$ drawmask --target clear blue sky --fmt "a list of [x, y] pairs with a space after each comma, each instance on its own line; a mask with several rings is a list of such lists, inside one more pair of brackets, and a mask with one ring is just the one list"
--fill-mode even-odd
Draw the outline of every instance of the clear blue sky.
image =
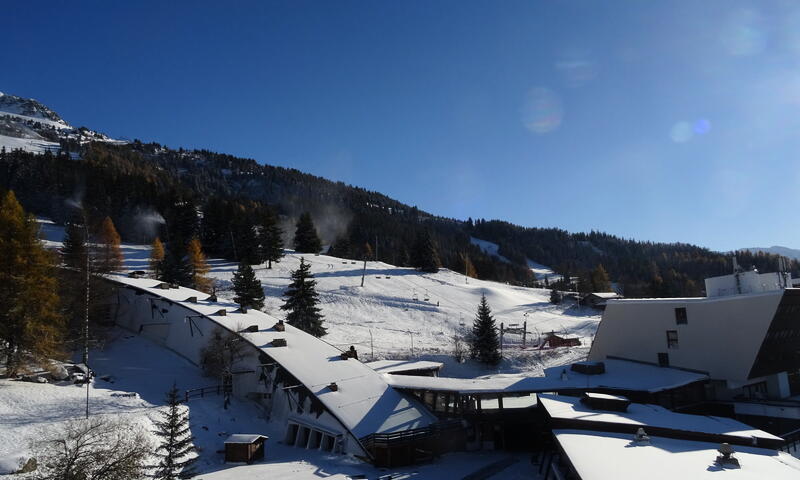
[[557, 226], [572, 231], [600, 230], [644, 240], [690, 242], [721, 250], [778, 244], [800, 248], [800, 224], [797, 213], [800, 167], [800, 3], [789, 1], [496, 1], [136, 2], [4, 1], [0, 91], [39, 99], [70, 121], [117, 136], [189, 148], [206, 148], [301, 170], [378, 191], [436, 214], [459, 218], [498, 218], [528, 226]]

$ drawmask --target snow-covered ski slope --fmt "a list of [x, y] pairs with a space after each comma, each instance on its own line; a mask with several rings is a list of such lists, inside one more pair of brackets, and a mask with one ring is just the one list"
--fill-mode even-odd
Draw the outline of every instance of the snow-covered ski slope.
[[[360, 283], [365, 263], [324, 255], [300, 254], [288, 250], [286, 256], [270, 270], [265, 265], [253, 266], [266, 294], [265, 312], [284, 319], [282, 294], [290, 282], [290, 273], [298, 268], [301, 256], [308, 262], [315, 277], [328, 333], [323, 339], [343, 349], [354, 344], [363, 360], [390, 358], [424, 358], [445, 362], [444, 375], [466, 377], [497, 372], [542, 374], [542, 368], [585, 358], [600, 319], [597, 311], [570, 303], [552, 305], [549, 301], [549, 290], [521, 287], [470, 278], [445, 268], [433, 274], [373, 261], [367, 261], [363, 288]], [[471, 329], [478, 303], [484, 293], [499, 327], [501, 322], [506, 326], [527, 324], [526, 348], [522, 349], [522, 335], [505, 334], [504, 362], [494, 370], [479, 370], [455, 363], [452, 358], [455, 335], [464, 335]], [[218, 280], [221, 296], [232, 298], [231, 281], [237, 263], [211, 258], [211, 276]], [[580, 337], [583, 346], [540, 351], [533, 347], [539, 336], [551, 331], [563, 335]], [[122, 245], [128, 270], [146, 270], [148, 266], [149, 245]], [[59, 245], [63, 232], [62, 227], [42, 221], [43, 235], [51, 247]]]
[[[528, 268], [533, 272], [537, 280], [542, 281], [546, 278], [551, 282], [557, 281], [561, 279], [561, 275], [556, 274], [550, 267], [541, 264], [529, 259], [527, 259]], [[510, 263], [510, 261], [505, 257], [499, 254], [499, 245], [492, 242], [474, 237], [470, 237], [470, 242], [474, 245], [478, 246], [484, 253], [496, 257], [504, 262]]]

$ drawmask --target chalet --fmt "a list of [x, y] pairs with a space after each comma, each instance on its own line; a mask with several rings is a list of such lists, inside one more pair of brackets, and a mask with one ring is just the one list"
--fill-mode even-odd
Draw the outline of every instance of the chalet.
[[540, 349], [544, 349], [545, 347], [554, 348], [562, 347], [579, 346], [581, 345], [580, 339], [574, 337], [570, 338], [560, 336], [555, 334], [555, 332], [548, 332], [538, 347]]
[[593, 293], [589, 293], [583, 296], [579, 301], [580, 305], [588, 306], [597, 309], [604, 309], [608, 300], [624, 298], [622, 295], [614, 292], [597, 292]]
[[224, 441], [225, 451], [225, 461], [233, 463], [253, 463], [254, 461], [263, 459], [265, 455], [265, 441], [269, 438], [263, 435], [253, 434], [235, 434], [230, 436]]

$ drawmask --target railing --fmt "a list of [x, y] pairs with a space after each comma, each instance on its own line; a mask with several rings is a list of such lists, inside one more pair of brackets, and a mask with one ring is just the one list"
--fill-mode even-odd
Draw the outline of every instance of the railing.
[[365, 448], [370, 449], [376, 445], [386, 445], [404, 442], [415, 441], [424, 438], [440, 434], [446, 431], [450, 431], [463, 428], [462, 424], [460, 420], [450, 420], [433, 424], [426, 427], [390, 433], [374, 433], [361, 438], [360, 441]]
[[800, 429], [798, 429], [780, 436], [787, 442], [780, 449], [784, 451], [791, 454], [800, 451]]
[[219, 395], [225, 393], [231, 393], [232, 389], [230, 384], [226, 385], [217, 385], [191, 389], [185, 391], [185, 397], [184, 401], [187, 402], [192, 398], [202, 398], [206, 395], [214, 394]]

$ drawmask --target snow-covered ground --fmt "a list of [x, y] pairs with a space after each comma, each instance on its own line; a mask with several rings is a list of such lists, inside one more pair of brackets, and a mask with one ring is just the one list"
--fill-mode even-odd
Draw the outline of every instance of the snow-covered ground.
[[[381, 262], [367, 262], [364, 287], [360, 286], [365, 263], [323, 255], [298, 254], [287, 250], [287, 255], [270, 270], [264, 265], [253, 267], [266, 292], [265, 311], [282, 319], [283, 294], [290, 281], [291, 271], [298, 268], [301, 256], [308, 262], [315, 277], [328, 333], [324, 340], [341, 348], [356, 346], [363, 360], [417, 358], [444, 362], [444, 376], [472, 377], [496, 373], [526, 373], [538, 375], [547, 367], [584, 359], [600, 319], [597, 311], [570, 303], [555, 305], [549, 304], [549, 291], [474, 279], [446, 269], [433, 274], [419, 272], [411, 268], [397, 267]], [[459, 364], [452, 359], [455, 335], [464, 335], [470, 330], [480, 298], [485, 293], [498, 325], [521, 327], [527, 321], [526, 347], [522, 348], [522, 335], [504, 334], [504, 360], [498, 367], [490, 369], [471, 363]], [[226, 260], [210, 259], [211, 276], [218, 280], [221, 297], [233, 297], [230, 280], [237, 264]], [[563, 335], [580, 337], [583, 346], [543, 350], [532, 347], [542, 335], [551, 331]], [[127, 244], [123, 246], [127, 270], [147, 270], [150, 246]], [[59, 247], [64, 228], [42, 219], [42, 235], [49, 247]]]
[[[529, 259], [526, 259], [529, 269], [534, 273], [537, 280], [542, 281], [546, 278], [551, 282], [557, 281], [561, 279], [561, 275], [556, 274], [553, 269]], [[499, 254], [499, 248], [498, 244], [473, 237], [469, 237], [472, 244], [477, 246], [486, 254], [496, 257], [502, 261], [509, 263], [511, 262], [505, 257]]]
[[[262, 419], [261, 413], [253, 403], [233, 399], [228, 409], [224, 409], [221, 397], [213, 395], [188, 401], [191, 429], [200, 457], [197, 465], [200, 479], [214, 480], [276, 478], [291, 480], [321, 477], [344, 480], [349, 475], [363, 474], [371, 478], [388, 473], [397, 474], [393, 478], [435, 479], [442, 478], [460, 478], [487, 465], [512, 456], [507, 453], [459, 453], [448, 455], [430, 464], [394, 470], [378, 469], [349, 457], [296, 448], [281, 444], [283, 429]], [[98, 376], [90, 390], [90, 414], [117, 419], [123, 418], [140, 425], [149, 432], [153, 430], [152, 419], [158, 419], [158, 409], [164, 405], [164, 395], [175, 382], [180, 390], [205, 386], [213, 382], [203, 378], [196, 367], [181, 357], [139, 336], [117, 329], [105, 349], [90, 351], [90, 363]], [[82, 418], [85, 411], [85, 388], [66, 382], [47, 384], [30, 383], [0, 379], [0, 476], [18, 468], [19, 461], [27, 458], [30, 443], [40, 437], [42, 432], [55, 428], [69, 420]], [[220, 452], [224, 439], [231, 433], [260, 433], [268, 436], [265, 461], [251, 465], [226, 465]], [[496, 478], [535, 478], [527, 456], [517, 454], [518, 461]], [[24, 475], [10, 475], [6, 478], [24, 478]]]
[[60, 148], [60, 144], [39, 139], [19, 138], [0, 135], [0, 149], [4, 148], [9, 151], [20, 149], [26, 151], [36, 153], [43, 153], [49, 150], [56, 153]]
[[[530, 347], [542, 332], [554, 331], [579, 336], [587, 346], [600, 320], [595, 312], [570, 305], [554, 306], [548, 303], [549, 292], [472, 279], [446, 269], [431, 275], [378, 262], [367, 262], [364, 288], [360, 286], [364, 264], [323, 255], [302, 255], [291, 252], [270, 270], [263, 265], [255, 268], [267, 295], [265, 311], [281, 317], [282, 294], [303, 256], [316, 277], [328, 333], [324, 340], [341, 347], [356, 345], [364, 360], [387, 358], [420, 358], [445, 362], [444, 376], [474, 377], [492, 374], [540, 374], [545, 367], [586, 358], [588, 346], [540, 351]], [[281, 444], [283, 425], [273, 425], [263, 419], [255, 404], [234, 400], [226, 411], [220, 398], [213, 396], [189, 401], [190, 425], [201, 455], [198, 479], [219, 480], [262, 478], [301, 479], [323, 477], [341, 480], [353, 475], [366, 475], [368, 479], [391, 473], [393, 478], [420, 479], [459, 478], [511, 457], [516, 462], [492, 478], [514, 479], [539, 478], [527, 455], [502, 452], [476, 452], [448, 454], [430, 464], [392, 470], [378, 469], [349, 457], [304, 450]], [[91, 352], [90, 363], [98, 376], [90, 392], [92, 414], [128, 418], [150, 430], [158, 408], [164, 404], [164, 394], [175, 381], [180, 390], [210, 385], [197, 368], [183, 358], [136, 335], [117, 329], [105, 349]], [[40, 384], [0, 379], [0, 474], [13, 470], [20, 459], [26, 458], [29, 442], [39, 436], [39, 432], [84, 414], [85, 389], [69, 384]], [[520, 335], [508, 335], [504, 362], [490, 370], [472, 362], [459, 364], [452, 359], [453, 337], [470, 329], [478, 302], [485, 293], [499, 324], [528, 324], [527, 348], [522, 348]], [[219, 451], [226, 436], [232, 433], [259, 433], [268, 435], [266, 461], [250, 465], [226, 466]], [[145, 245], [122, 245], [128, 270], [146, 270], [150, 247]], [[231, 295], [229, 282], [236, 267], [233, 262], [211, 259], [212, 276], [219, 280], [221, 296]], [[64, 229], [46, 220], [40, 220], [42, 236], [48, 248], [59, 248]], [[119, 395], [135, 391], [136, 397]]]

